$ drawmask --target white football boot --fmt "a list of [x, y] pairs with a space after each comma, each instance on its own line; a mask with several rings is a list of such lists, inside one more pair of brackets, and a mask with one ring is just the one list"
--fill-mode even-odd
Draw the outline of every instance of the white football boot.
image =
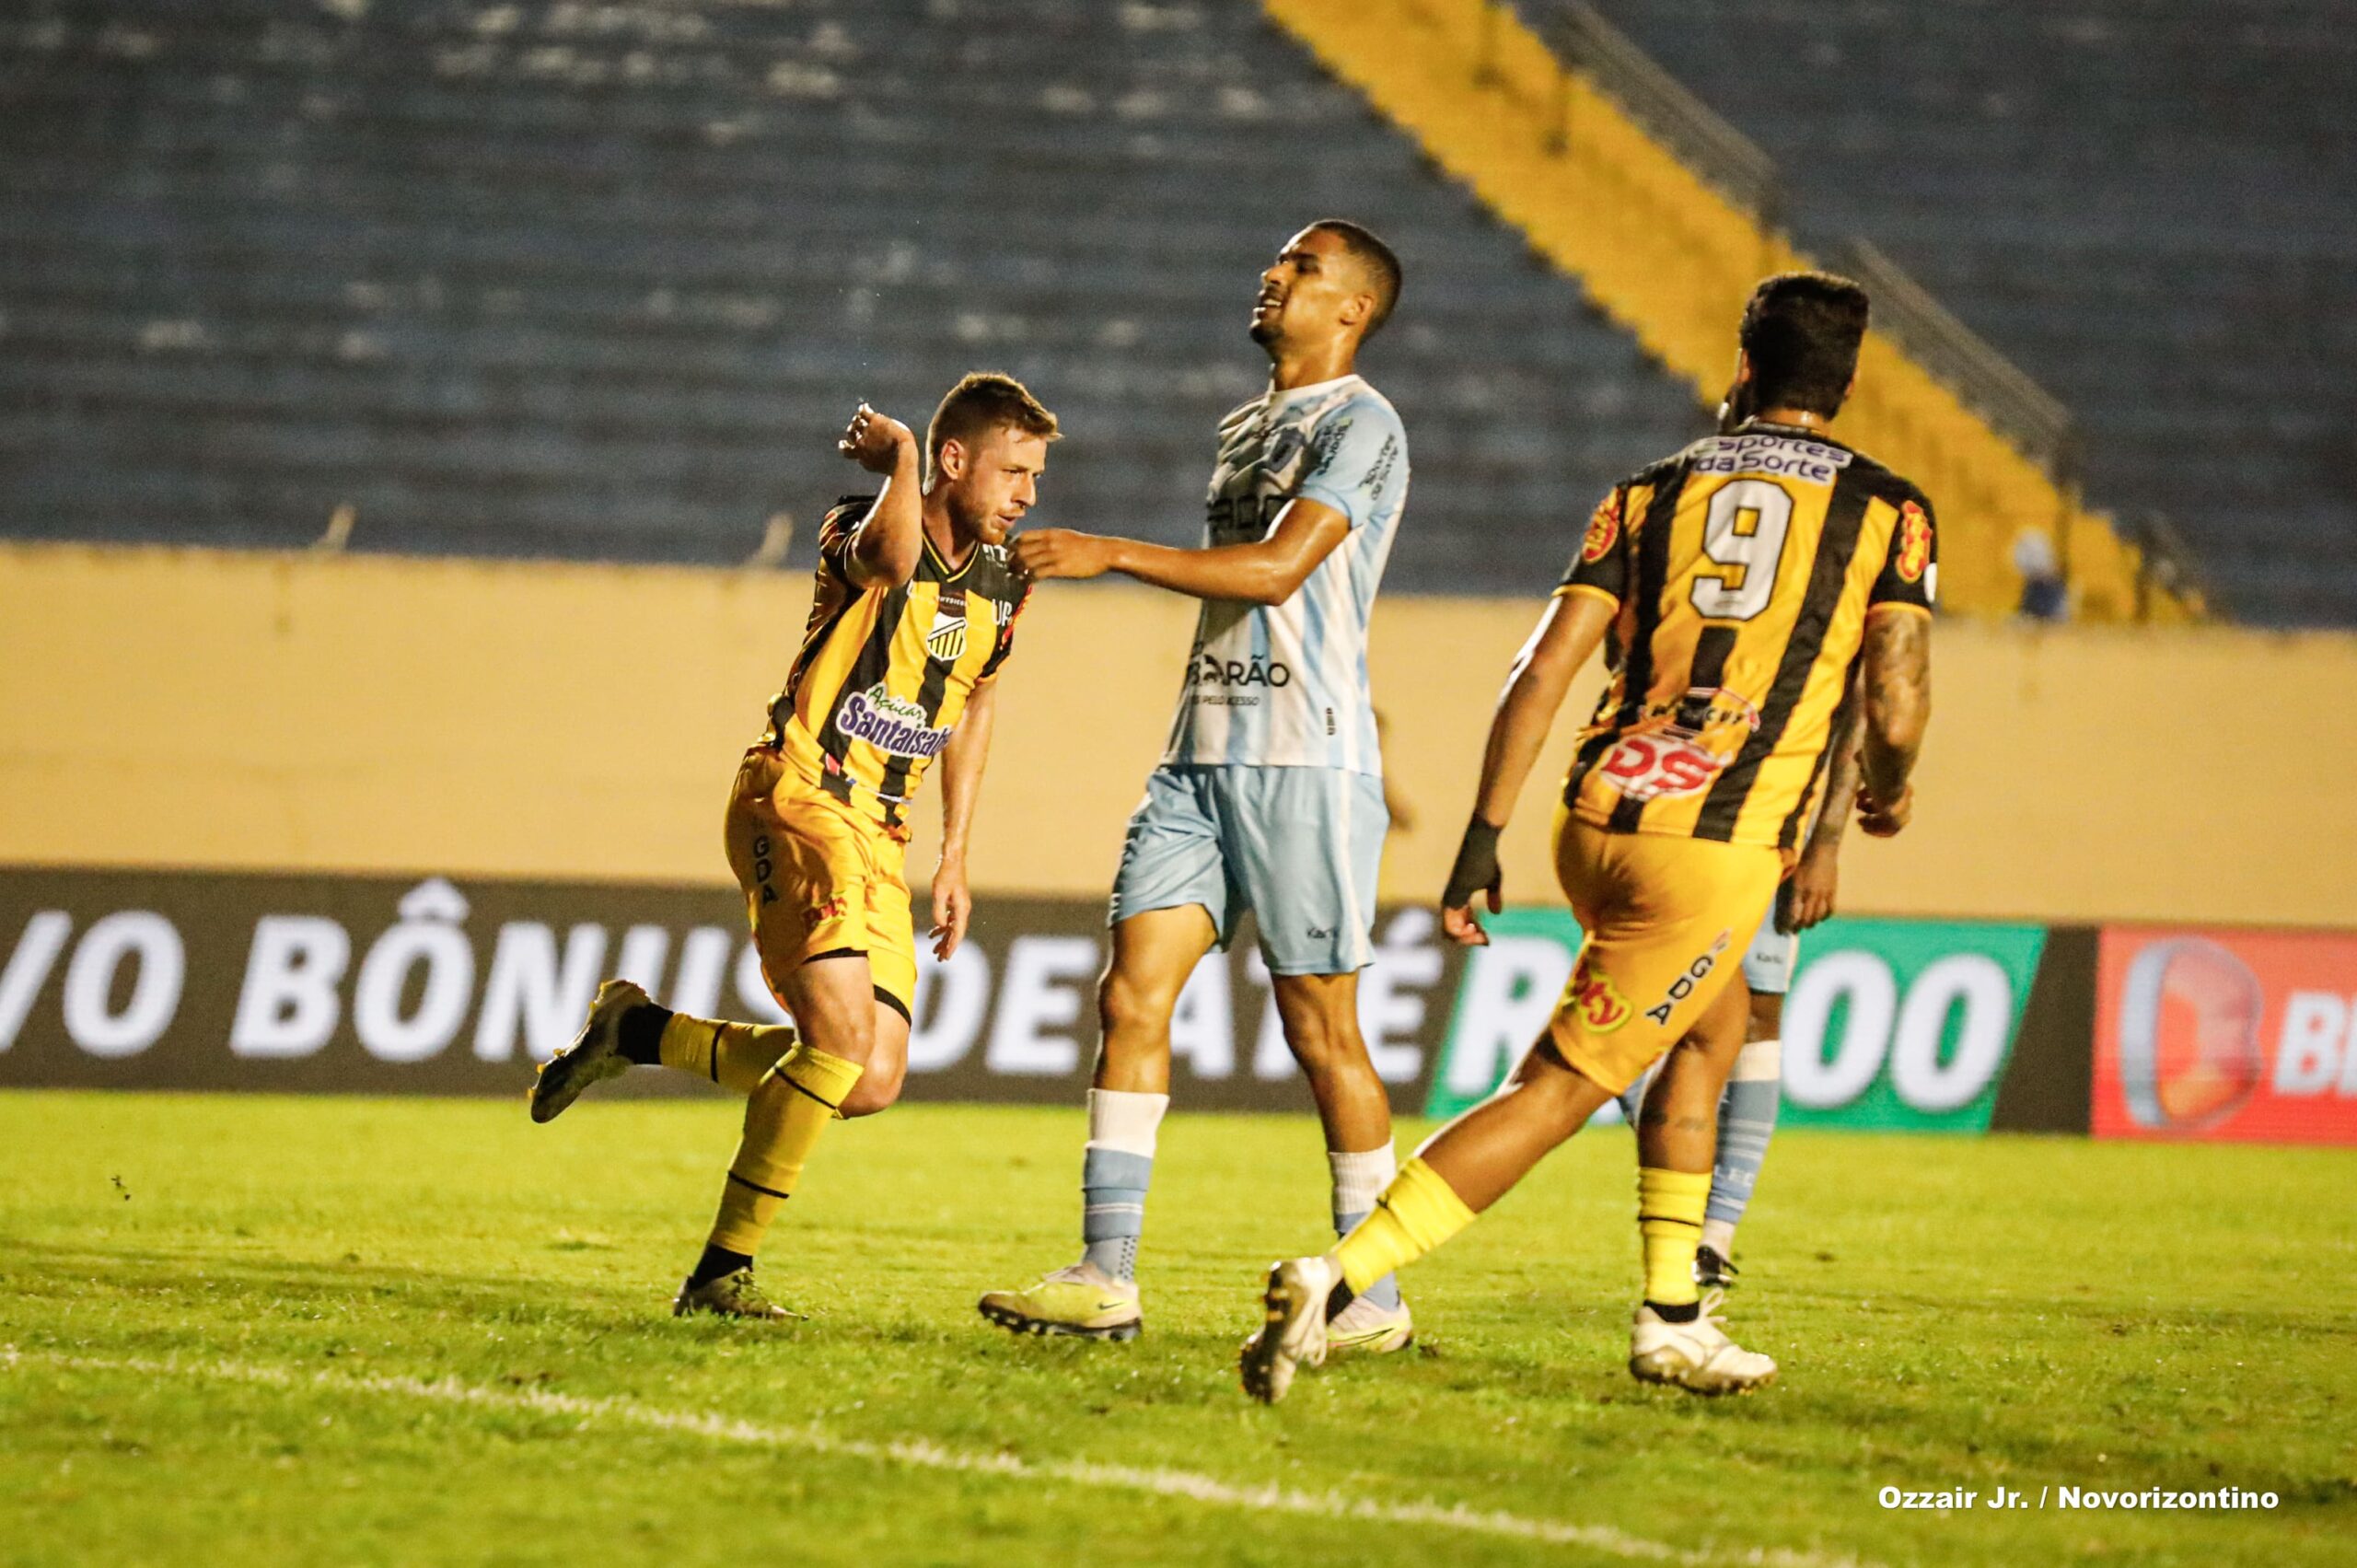
[[1296, 1259], [1272, 1266], [1263, 1297], [1264, 1326], [1243, 1343], [1238, 1365], [1245, 1391], [1255, 1400], [1272, 1404], [1284, 1398], [1297, 1367], [1321, 1365], [1328, 1351], [1328, 1302], [1341, 1280], [1340, 1267], [1328, 1254]]
[[1702, 1296], [1696, 1320], [1681, 1324], [1664, 1321], [1649, 1305], [1641, 1305], [1634, 1314], [1629, 1367], [1640, 1381], [1674, 1385], [1695, 1392], [1712, 1395], [1747, 1391], [1772, 1381], [1778, 1367], [1771, 1356], [1739, 1348], [1724, 1331], [1718, 1313], [1724, 1302], [1724, 1291], [1713, 1289]]
[[1329, 1355], [1387, 1353], [1407, 1348], [1413, 1342], [1413, 1319], [1405, 1300], [1392, 1307], [1382, 1307], [1364, 1295], [1354, 1297], [1345, 1308], [1330, 1319], [1325, 1330]]

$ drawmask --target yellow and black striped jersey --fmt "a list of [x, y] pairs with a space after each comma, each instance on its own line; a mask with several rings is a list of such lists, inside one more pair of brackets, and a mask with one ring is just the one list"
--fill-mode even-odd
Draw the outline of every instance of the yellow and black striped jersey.
[[1810, 430], [1753, 422], [1728, 435], [1707, 438], [1617, 484], [1596, 509], [1558, 594], [1596, 594], [1618, 607], [1607, 641], [1613, 677], [1579, 741], [1565, 785], [1565, 803], [1579, 819], [1610, 830], [1792, 848], [1821, 786], [1826, 750], [1870, 613], [1931, 613], [1936, 585], [1936, 542], [1930, 503], [1917, 487], [1866, 456]]
[[849, 574], [849, 555], [874, 497], [846, 497], [832, 508], [821, 526], [813, 606], [805, 641], [784, 689], [773, 700], [764, 744], [775, 746], [815, 784], [891, 828], [902, 826], [901, 808], [915, 794], [928, 766], [947, 744], [977, 685], [994, 677], [1012, 650], [1014, 625], [1031, 591], [1004, 547], [977, 544], [960, 565], [948, 565], [926, 539], [911, 580], [898, 587], [860, 588]]

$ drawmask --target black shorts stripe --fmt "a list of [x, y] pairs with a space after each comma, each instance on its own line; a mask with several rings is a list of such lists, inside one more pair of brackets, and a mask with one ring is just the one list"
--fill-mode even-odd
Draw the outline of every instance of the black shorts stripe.
[[732, 1169], [727, 1174], [727, 1179], [758, 1192], [783, 1200], [790, 1198], [791, 1194], [756, 1183], [739, 1175]]
[[875, 999], [899, 1014], [912, 1026], [913, 1020], [909, 1005], [897, 996], [878, 986], [873, 988]]
[[1830, 497], [1809, 581], [1761, 712], [1761, 721], [1735, 761], [1713, 784], [1699, 815], [1694, 838], [1729, 842], [1762, 765], [1777, 748], [1813, 669], [1832, 617], [1839, 605], [1856, 551], [1865, 509], [1873, 495], [1873, 481], [1852, 469], [1841, 474]]

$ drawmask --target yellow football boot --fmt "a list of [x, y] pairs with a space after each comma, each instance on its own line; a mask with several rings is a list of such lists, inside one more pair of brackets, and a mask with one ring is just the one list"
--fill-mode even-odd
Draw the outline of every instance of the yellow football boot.
[[1081, 1262], [1051, 1272], [1026, 1290], [988, 1292], [978, 1301], [978, 1311], [991, 1321], [1017, 1333], [1074, 1336], [1114, 1341], [1135, 1340], [1143, 1327], [1140, 1293], [1135, 1283], [1116, 1280], [1092, 1263]]

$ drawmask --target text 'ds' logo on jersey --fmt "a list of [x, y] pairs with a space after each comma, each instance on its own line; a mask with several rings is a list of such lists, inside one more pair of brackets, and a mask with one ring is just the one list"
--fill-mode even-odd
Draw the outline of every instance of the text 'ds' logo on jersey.
[[1611, 978], [1596, 966], [1586, 953], [1581, 954], [1566, 990], [1565, 1011], [1573, 1012], [1589, 1029], [1601, 1033], [1612, 1032], [1627, 1023], [1635, 1010]]
[[1655, 716], [1646, 726], [1621, 738], [1599, 759], [1597, 769], [1625, 797], [1640, 800], [1695, 795], [1711, 785], [1736, 757], [1761, 722], [1757, 709], [1738, 693], [1724, 689], [1694, 688], [1686, 692], [1672, 714]]
[[1599, 762], [1599, 771], [1629, 798], [1641, 800], [1692, 795], [1709, 786], [1725, 765], [1725, 761], [1702, 748], [1693, 738], [1672, 732], [1658, 732], [1649, 735], [1632, 735], [1618, 742]]
[[1599, 562], [1608, 553], [1617, 540], [1621, 524], [1620, 492], [1616, 487], [1596, 509], [1592, 516], [1581, 547], [1581, 560], [1589, 563]]
[[1932, 545], [1932, 528], [1930, 521], [1922, 507], [1911, 499], [1902, 503], [1898, 528], [1898, 544], [1896, 553], [1896, 570], [1902, 580], [1910, 584], [1922, 580], [1930, 564]]

